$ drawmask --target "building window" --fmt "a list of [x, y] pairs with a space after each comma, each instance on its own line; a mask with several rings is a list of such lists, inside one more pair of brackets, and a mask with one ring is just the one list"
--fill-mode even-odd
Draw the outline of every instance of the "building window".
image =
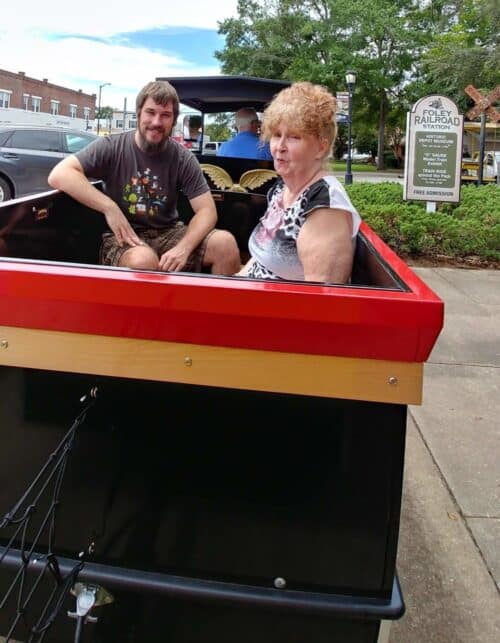
[[29, 94], [23, 94], [23, 107], [25, 111], [28, 111], [29, 109]]
[[129, 120], [129, 125], [128, 123], [129, 129], [135, 129], [137, 126], [137, 122], [134, 118], [134, 120]]
[[60, 101], [55, 100], [51, 100], [50, 103], [50, 113], [55, 116], [57, 116], [59, 113], [59, 107]]
[[89, 120], [90, 116], [90, 108], [88, 107], [84, 107], [83, 110], [84, 114], [84, 118], [85, 120]]
[[35, 112], [40, 112], [41, 110], [41, 97], [32, 96], [32, 111]]
[[116, 128], [123, 128], [123, 120], [116, 120]]
[[10, 96], [12, 92], [8, 90], [6, 90], [0, 89], [0, 108], [9, 108], [10, 106]]
[[69, 116], [72, 118], [76, 118], [77, 116], [77, 105], [73, 104], [70, 104], [69, 107]]

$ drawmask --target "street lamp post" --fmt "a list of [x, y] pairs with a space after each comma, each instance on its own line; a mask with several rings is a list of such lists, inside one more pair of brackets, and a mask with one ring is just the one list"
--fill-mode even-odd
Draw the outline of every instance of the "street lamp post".
[[99, 135], [100, 127], [100, 121], [101, 101], [101, 96], [102, 88], [112, 84], [109, 82], [107, 82], [100, 85], [99, 84], [98, 103], [97, 124], [97, 135]]
[[348, 141], [347, 162], [346, 166], [345, 183], [347, 186], [353, 183], [352, 167], [352, 119], [353, 91], [356, 80], [356, 74], [352, 71], [347, 71], [345, 77], [348, 90]]

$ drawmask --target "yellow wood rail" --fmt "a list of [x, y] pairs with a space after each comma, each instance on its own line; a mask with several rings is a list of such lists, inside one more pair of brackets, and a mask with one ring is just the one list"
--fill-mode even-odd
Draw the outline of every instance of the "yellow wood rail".
[[0, 327], [0, 365], [170, 382], [337, 398], [405, 404], [421, 404], [423, 364], [347, 357], [323, 356], [147, 340], [11, 327]]

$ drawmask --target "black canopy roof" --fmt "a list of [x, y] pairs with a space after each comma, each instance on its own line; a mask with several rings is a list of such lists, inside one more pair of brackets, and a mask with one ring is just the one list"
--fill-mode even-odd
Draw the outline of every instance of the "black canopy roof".
[[262, 111], [275, 94], [291, 84], [287, 81], [283, 81], [241, 76], [209, 76], [205, 77], [159, 77], [155, 80], [167, 80], [174, 86], [178, 93], [180, 102], [203, 113], [233, 112], [242, 107], [253, 107], [258, 111]]

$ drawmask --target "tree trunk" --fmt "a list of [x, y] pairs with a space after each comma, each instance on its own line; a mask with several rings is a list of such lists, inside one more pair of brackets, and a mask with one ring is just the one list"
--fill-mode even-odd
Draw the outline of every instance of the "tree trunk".
[[384, 156], [385, 126], [385, 120], [386, 100], [385, 93], [386, 92], [382, 91], [380, 97], [379, 119], [378, 140], [378, 145], [377, 152], [378, 156], [377, 163], [377, 170], [384, 170], [385, 168]]

